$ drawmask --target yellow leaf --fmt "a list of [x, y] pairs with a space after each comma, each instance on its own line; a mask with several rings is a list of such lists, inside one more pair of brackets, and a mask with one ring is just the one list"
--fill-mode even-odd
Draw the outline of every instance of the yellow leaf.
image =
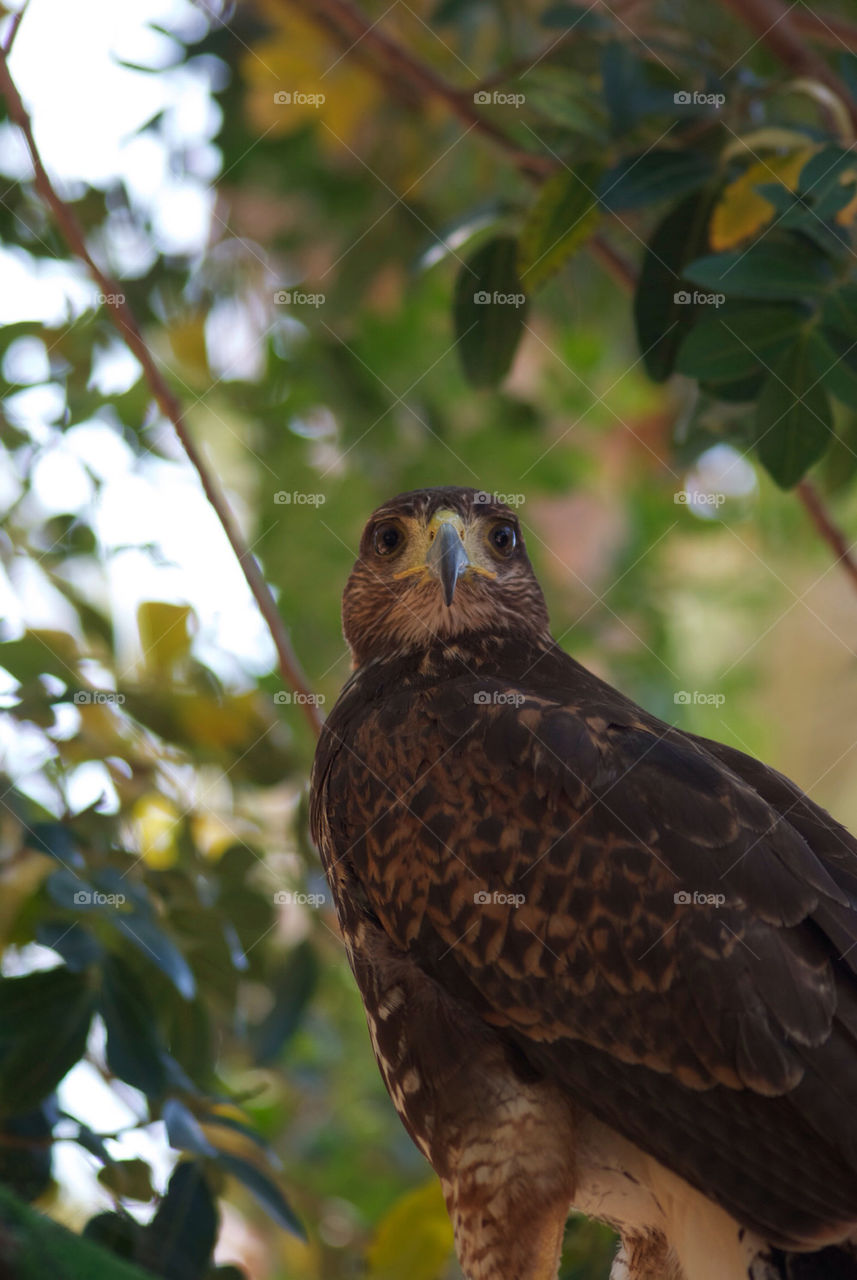
[[817, 148], [808, 145], [785, 156], [777, 156], [755, 162], [738, 178], [726, 186], [713, 212], [709, 234], [711, 247], [716, 251], [730, 249], [761, 230], [774, 216], [774, 206], [755, 189], [760, 185], [778, 181], [789, 190], [795, 190], [801, 170]]
[[176, 864], [179, 854], [177, 840], [182, 815], [166, 797], [154, 792], [138, 798], [132, 809], [131, 816], [136, 832], [140, 853], [147, 865], [156, 870], [166, 869]]
[[166, 333], [173, 354], [183, 367], [183, 371], [189, 371], [197, 375], [208, 377], [208, 364], [205, 331], [205, 315], [201, 314], [192, 314], [172, 322], [167, 326]]
[[177, 662], [187, 656], [190, 648], [195, 621], [195, 616], [190, 606], [157, 601], [147, 601], [140, 604], [137, 614], [138, 626], [143, 654], [146, 665], [160, 672], [169, 672]]
[[385, 101], [385, 90], [375, 76], [356, 59], [342, 56], [342, 51], [329, 41], [322, 29], [306, 19], [277, 5], [268, 7], [277, 29], [275, 34], [257, 44], [245, 54], [242, 63], [242, 78], [248, 88], [247, 111], [258, 132], [273, 135], [293, 133], [310, 122], [319, 124], [319, 142], [328, 149], [348, 148], [364, 123], [364, 117]]
[[255, 740], [266, 726], [260, 720], [255, 692], [248, 692], [219, 700], [199, 694], [188, 694], [176, 700], [174, 709], [185, 735], [193, 741], [218, 749], [245, 748]]
[[401, 1197], [379, 1223], [367, 1254], [368, 1267], [367, 1280], [436, 1280], [445, 1273], [453, 1247], [453, 1234], [439, 1182], [433, 1180]]

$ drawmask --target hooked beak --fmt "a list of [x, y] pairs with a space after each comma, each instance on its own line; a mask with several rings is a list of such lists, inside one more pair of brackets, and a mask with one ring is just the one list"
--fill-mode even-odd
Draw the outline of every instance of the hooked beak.
[[426, 555], [426, 566], [441, 584], [446, 605], [451, 606], [458, 578], [471, 564], [456, 522], [449, 518], [444, 518], [439, 521], [437, 531]]

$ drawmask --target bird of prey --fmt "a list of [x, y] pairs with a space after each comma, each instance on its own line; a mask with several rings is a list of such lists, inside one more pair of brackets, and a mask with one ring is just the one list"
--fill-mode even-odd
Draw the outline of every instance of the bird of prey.
[[312, 820], [383, 1079], [404, 1125], [441, 1180], [466, 1280], [554, 1280], [567, 1216], [572, 1208], [610, 1224], [622, 1237], [611, 1280], [855, 1280], [857, 1264], [857, 841], [785, 776], [731, 747], [681, 731], [649, 714], [568, 656], [551, 637], [546, 609], [514, 512], [489, 495], [460, 487], [403, 493], [373, 512], [344, 594], [343, 621], [355, 668], [324, 727], [312, 775]]

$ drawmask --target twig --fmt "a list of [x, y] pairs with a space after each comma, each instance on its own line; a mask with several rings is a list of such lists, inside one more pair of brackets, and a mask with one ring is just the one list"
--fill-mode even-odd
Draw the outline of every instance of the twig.
[[87, 247], [82, 229], [73, 213], [57, 192], [46, 171], [34, 138], [30, 118], [10, 73], [5, 51], [0, 51], [0, 89], [7, 102], [10, 118], [23, 132], [33, 167], [36, 188], [52, 212], [72, 253], [85, 263], [104, 298], [113, 322], [127, 345], [139, 362], [158, 406], [172, 424], [190, 462], [198, 474], [204, 491], [222, 526], [275, 644], [281, 674], [285, 683], [295, 692], [302, 695], [300, 705], [313, 732], [318, 735], [322, 723], [320, 715], [269, 588], [257, 561], [245, 544], [225, 495], [188, 430], [180, 403], [168, 385], [143, 338], [135, 317], [125, 300], [119, 285], [97, 266]]
[[857, 561], [854, 557], [853, 550], [848, 544], [844, 534], [833, 521], [828, 513], [820, 496], [811, 482], [805, 479], [798, 483], [797, 492], [817, 531], [833, 550], [837, 560], [857, 587]]
[[795, 30], [802, 32], [815, 41], [833, 49], [857, 51], [857, 25], [835, 16], [817, 13], [811, 9], [795, 5], [789, 12], [790, 21]]
[[757, 35], [759, 41], [767, 45], [779, 60], [798, 74], [812, 78], [827, 86], [844, 104], [855, 132], [857, 132], [857, 104], [840, 79], [828, 64], [810, 45], [792, 24], [792, 11], [797, 7], [793, 4], [787, 7], [779, 0], [722, 0], [723, 5], [730, 10]]
[[22, 6], [12, 17], [7, 37], [3, 46], [3, 51], [7, 59], [11, 52], [22, 21], [28, 8], [29, 0], [25, 0], [25, 2]]

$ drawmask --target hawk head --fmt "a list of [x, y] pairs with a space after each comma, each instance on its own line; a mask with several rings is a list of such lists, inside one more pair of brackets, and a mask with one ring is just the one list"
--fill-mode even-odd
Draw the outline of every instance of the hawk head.
[[343, 630], [356, 667], [377, 657], [389, 657], [472, 635], [522, 632], [536, 639], [547, 638], [548, 618], [544, 599], [527, 556], [517, 516], [509, 507], [481, 490], [449, 487], [406, 492], [383, 504], [372, 514], [363, 531], [358, 558], [347, 583], [343, 600]]

